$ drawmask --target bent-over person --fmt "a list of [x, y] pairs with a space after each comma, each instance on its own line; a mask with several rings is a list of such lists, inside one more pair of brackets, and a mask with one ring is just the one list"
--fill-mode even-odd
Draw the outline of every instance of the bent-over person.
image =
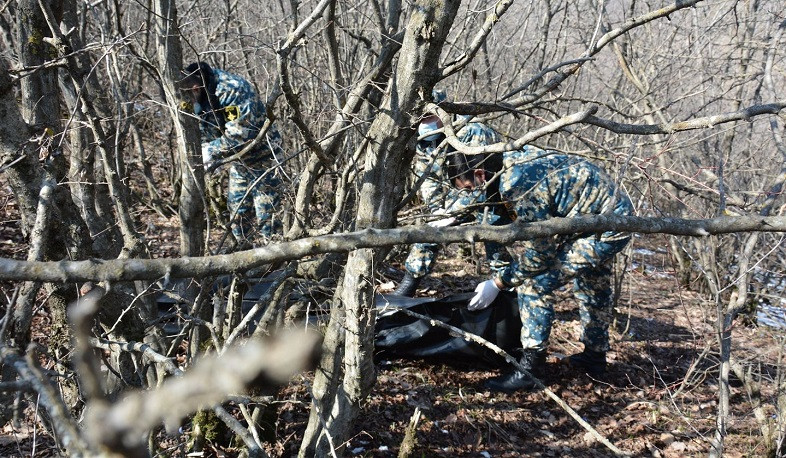
[[[522, 351], [517, 357], [524, 368], [537, 377], [543, 373], [548, 342], [554, 319], [555, 291], [565, 284], [572, 283], [574, 297], [578, 301], [582, 328], [583, 351], [570, 357], [569, 361], [593, 374], [600, 374], [606, 370], [606, 353], [609, 349], [609, 327], [613, 314], [612, 279], [612, 260], [630, 241], [630, 234], [612, 231], [599, 234], [589, 233], [554, 236], [518, 242], [515, 259], [511, 262], [499, 261], [492, 263], [493, 278], [480, 283], [468, 306], [471, 311], [489, 307], [501, 289], [516, 288], [520, 310]], [[475, 189], [484, 185], [497, 189], [513, 219], [524, 222], [541, 221], [557, 217], [568, 218], [586, 215], [629, 215], [633, 213], [631, 201], [606, 172], [585, 158], [542, 149], [531, 145], [518, 150], [504, 153], [498, 183], [487, 183], [499, 169], [490, 170], [482, 164], [483, 156], [454, 155], [450, 160], [450, 172], [456, 188]], [[508, 392], [535, 387], [534, 381], [524, 372], [514, 369], [487, 381], [485, 385], [490, 390]]]

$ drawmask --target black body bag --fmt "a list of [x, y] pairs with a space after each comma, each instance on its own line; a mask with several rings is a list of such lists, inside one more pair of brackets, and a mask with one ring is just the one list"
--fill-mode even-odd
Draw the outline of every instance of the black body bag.
[[[438, 320], [465, 331], [479, 336], [509, 353], [521, 347], [520, 338], [521, 324], [516, 294], [512, 292], [502, 291], [488, 308], [478, 311], [469, 311], [466, 306], [475, 293], [458, 294], [440, 299], [424, 298], [412, 298], [389, 295], [376, 295], [377, 318], [375, 333], [376, 354], [380, 358], [401, 358], [434, 359], [453, 365], [486, 366], [495, 367], [500, 365], [504, 360], [490, 349], [452, 334], [446, 328], [430, 325], [429, 320]], [[416, 318], [397, 309], [406, 309], [429, 318]]]

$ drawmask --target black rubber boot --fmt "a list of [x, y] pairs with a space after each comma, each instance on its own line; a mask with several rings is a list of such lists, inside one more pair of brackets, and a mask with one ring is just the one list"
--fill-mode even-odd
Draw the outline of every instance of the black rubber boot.
[[569, 356], [569, 362], [571, 366], [577, 367], [585, 370], [589, 375], [598, 376], [605, 373], [607, 364], [606, 357], [606, 352], [601, 352], [585, 349], [580, 353]]
[[[528, 390], [537, 386], [533, 378], [514, 367], [513, 369], [485, 382], [484, 387], [491, 391], [510, 393], [521, 390]], [[519, 362], [532, 376], [540, 378], [544, 374], [546, 354], [545, 350], [521, 350]]]
[[409, 297], [413, 297], [417, 287], [422, 279], [413, 276], [408, 272], [407, 272], [395, 290], [390, 293], [394, 295]]

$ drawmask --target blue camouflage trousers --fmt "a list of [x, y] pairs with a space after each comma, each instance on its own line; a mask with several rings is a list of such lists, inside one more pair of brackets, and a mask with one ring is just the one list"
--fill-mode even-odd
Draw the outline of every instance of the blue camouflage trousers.
[[281, 230], [281, 222], [275, 219], [274, 212], [280, 205], [280, 196], [277, 190], [281, 184], [280, 180], [271, 173], [264, 174], [265, 170], [254, 170], [241, 163], [233, 163], [229, 170], [229, 178], [227, 204], [233, 217], [231, 227], [233, 234], [239, 243], [245, 242], [252, 243], [253, 238], [258, 235], [268, 237]]
[[440, 246], [439, 244], [429, 243], [417, 243], [412, 246], [405, 262], [405, 267], [406, 271], [416, 278], [420, 278], [428, 275], [431, 271]]
[[611, 264], [615, 255], [627, 245], [629, 238], [609, 242], [598, 240], [594, 235], [572, 241], [561, 246], [555, 252], [549, 269], [524, 281], [517, 289], [520, 314], [522, 323], [521, 340], [523, 349], [546, 350], [554, 318], [555, 291], [572, 280], [573, 284], [573, 294], [579, 304], [579, 311], [582, 330], [581, 340], [587, 349], [602, 352], [608, 351], [609, 347], [608, 329], [613, 317], [612, 278]]
[[[434, 262], [440, 248], [440, 244], [426, 243], [417, 243], [412, 246], [405, 262], [405, 268], [413, 277], [418, 278], [424, 277], [430, 273], [433, 267]], [[497, 256], [507, 256], [503, 246], [494, 242], [484, 242], [485, 251], [487, 259], [491, 261]]]

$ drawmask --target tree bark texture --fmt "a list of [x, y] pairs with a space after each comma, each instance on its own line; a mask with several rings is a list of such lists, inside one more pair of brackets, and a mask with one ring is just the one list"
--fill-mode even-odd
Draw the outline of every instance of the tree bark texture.
[[[446, 37], [459, 6], [459, 1], [428, 1], [421, 4], [421, 8], [413, 9], [395, 70], [390, 82], [380, 115], [376, 118], [368, 132], [370, 146], [366, 152], [365, 171], [362, 180], [356, 220], [356, 228], [389, 228], [395, 224], [395, 210], [404, 192], [403, 185], [413, 153], [406, 148], [424, 105], [439, 77], [438, 62]], [[312, 409], [306, 436], [301, 446], [300, 456], [327, 456], [336, 444], [344, 444], [363, 401], [370, 391], [375, 380], [373, 361], [373, 339], [375, 314], [373, 309], [374, 275], [376, 264], [382, 260], [384, 250], [362, 249], [350, 253], [338, 302], [344, 307], [344, 360], [339, 372], [335, 372], [335, 360], [326, 357], [316, 374], [314, 384], [315, 390], [325, 390], [318, 402], [322, 409]], [[331, 330], [340, 326], [333, 321], [338, 316], [331, 316]], [[337, 354], [335, 349], [325, 348], [325, 354]], [[335, 377], [343, 377], [339, 384]]]
[[[68, 112], [74, 117], [69, 119], [69, 136], [70, 148], [68, 180], [73, 200], [88, 227], [93, 243], [93, 253], [100, 253], [103, 259], [116, 257], [122, 247], [121, 236], [113, 220], [112, 204], [106, 185], [102, 184], [102, 171], [100, 167], [96, 168], [96, 152], [91, 146], [95, 140], [89, 128], [85, 127], [87, 121], [79, 108], [80, 103], [78, 91], [82, 89], [74, 86], [70, 73], [78, 72], [81, 80], [86, 82], [92, 94], [98, 95], [94, 100], [96, 108], [103, 120], [111, 119], [111, 114], [97, 78], [87, 53], [79, 53], [74, 58], [79, 64], [59, 72], [60, 86]], [[80, 24], [75, 0], [67, 0], [62, 3], [63, 13], [62, 30], [79, 30]], [[69, 39], [71, 49], [83, 49], [84, 45], [81, 40], [79, 33], [71, 33]]]
[[177, 10], [174, 2], [169, 0], [155, 0], [154, 5], [157, 21], [156, 26], [158, 30], [157, 56], [162, 85], [170, 115], [174, 123], [181, 183], [179, 208], [181, 245], [179, 253], [183, 256], [200, 256], [204, 250], [205, 209], [203, 196], [204, 182], [204, 169], [201, 163], [201, 148], [197, 122], [194, 117], [186, 114], [178, 109], [178, 93], [175, 82], [183, 76], [179, 73], [182, 67], [182, 51], [178, 26]]

